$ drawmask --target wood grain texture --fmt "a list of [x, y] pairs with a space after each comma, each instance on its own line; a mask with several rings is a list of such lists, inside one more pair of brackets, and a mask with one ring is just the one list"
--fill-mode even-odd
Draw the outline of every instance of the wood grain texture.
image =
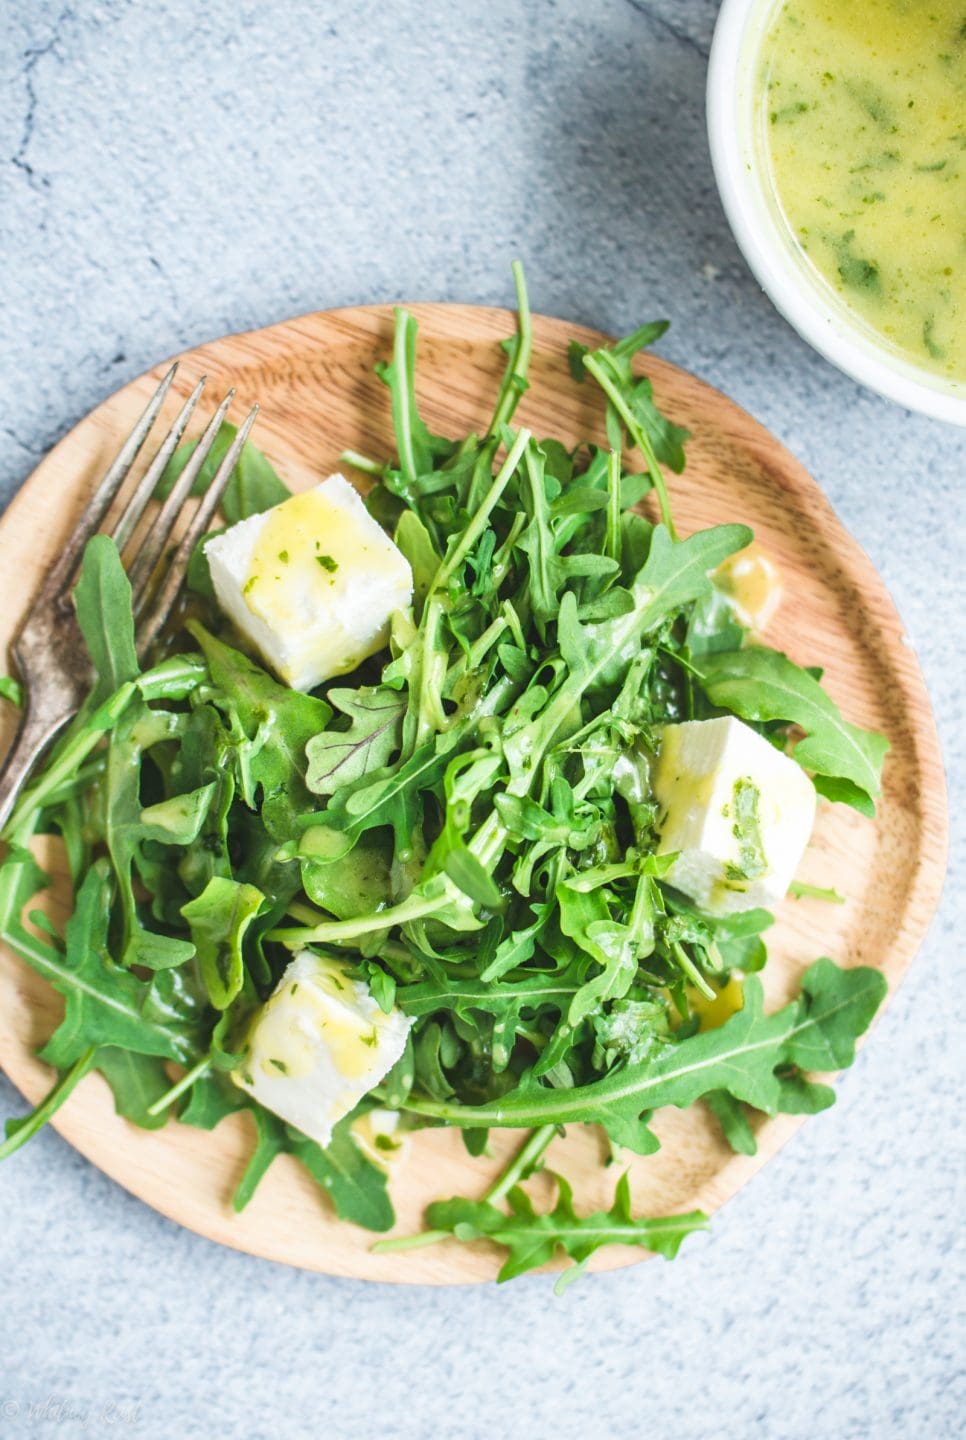
[[[724, 396], [664, 361], [646, 359], [661, 406], [693, 432], [687, 473], [672, 480], [672, 499], [681, 533], [724, 521], [746, 521], [782, 571], [786, 595], [766, 637], [798, 661], [823, 665], [827, 688], [851, 720], [883, 730], [892, 744], [877, 823], [824, 801], [799, 878], [846, 893], [845, 906], [790, 899], [780, 909], [764, 980], [774, 1006], [795, 993], [801, 973], [818, 955], [881, 967], [894, 991], [917, 951], [938, 900], [945, 868], [947, 814], [938, 739], [921, 673], [885, 587], [807, 473], [773, 437]], [[236, 1217], [228, 1203], [253, 1141], [250, 1116], [229, 1117], [212, 1134], [172, 1124], [144, 1133], [115, 1116], [108, 1086], [94, 1074], [83, 1081], [54, 1122], [61, 1134], [106, 1173], [164, 1214], [214, 1240], [271, 1259], [335, 1274], [393, 1282], [459, 1283], [493, 1278], [498, 1261], [495, 1249], [447, 1244], [399, 1255], [373, 1256], [370, 1234], [335, 1220], [314, 1183], [287, 1157], [275, 1162], [246, 1212]], [[185, 354], [166, 415], [205, 372], [213, 395], [236, 385], [235, 414], [257, 401], [263, 406], [255, 437], [292, 488], [304, 488], [334, 471], [345, 447], [383, 458], [393, 450], [387, 391], [373, 374], [373, 362], [390, 354], [393, 316], [388, 306], [312, 314], [262, 331], [222, 339]], [[160, 366], [111, 397], [75, 428], [38, 467], [0, 523], [0, 554], [6, 603], [0, 618], [0, 641], [6, 647], [78, 512], [165, 367]], [[772, 1156], [800, 1122], [786, 1117], [760, 1125], [756, 1158], [733, 1156], [702, 1106], [658, 1115], [661, 1152], [631, 1164], [636, 1213], [660, 1214], [699, 1207], [714, 1212]], [[418, 383], [423, 414], [432, 429], [458, 436], [487, 422], [503, 361], [496, 344], [514, 329], [509, 312], [454, 306], [416, 305], [420, 328]], [[565, 359], [570, 337], [595, 345], [602, 337], [558, 320], [536, 317], [531, 383], [517, 416], [539, 435], [603, 439], [601, 397], [595, 387], [572, 382]], [[438, 1130], [418, 1134], [391, 1178], [400, 1234], [417, 1230], [427, 1202], [458, 1193], [479, 1194], [521, 1137], [495, 1131], [492, 1159], [470, 1160], [457, 1133]], [[0, 1064], [32, 1102], [48, 1089], [52, 1073], [32, 1055], [60, 1018], [60, 998], [10, 953], [0, 953]], [[581, 1208], [609, 1204], [616, 1175], [602, 1170], [603, 1144], [595, 1128], [574, 1126], [551, 1148], [548, 1161], [572, 1178]], [[592, 1268], [611, 1268], [641, 1259], [641, 1252], [620, 1249], [596, 1256]], [[62, 878], [45, 901], [54, 919], [63, 920], [71, 900]], [[63, 874], [54, 842], [45, 842], [47, 863]]]

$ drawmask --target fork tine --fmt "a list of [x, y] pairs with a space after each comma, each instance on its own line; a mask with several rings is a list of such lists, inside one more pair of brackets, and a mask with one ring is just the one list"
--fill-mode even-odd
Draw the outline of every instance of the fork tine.
[[152, 574], [196, 479], [211, 450], [234, 395], [234, 389], [230, 389], [210, 421], [184, 469], [165, 500], [129, 570], [135, 616], [142, 606]]
[[245, 419], [196, 510], [182, 538], [148, 611], [138, 625], [138, 653], [143, 656], [155, 639], [168, 618], [181, 588], [189, 561], [196, 545], [206, 531], [236, 465], [259, 410], [257, 403]]
[[66, 593], [86, 542], [94, 534], [129, 472], [156, 418], [174, 378], [177, 368], [176, 361], [162, 380], [118, 454], [95, 490], [35, 602], [41, 603], [53, 597], [61, 597]]
[[130, 539], [169, 462], [183, 435], [189, 420], [206, 383], [206, 377], [202, 377], [185, 403], [127, 504], [113, 531], [113, 536], [118, 550], [122, 552]]

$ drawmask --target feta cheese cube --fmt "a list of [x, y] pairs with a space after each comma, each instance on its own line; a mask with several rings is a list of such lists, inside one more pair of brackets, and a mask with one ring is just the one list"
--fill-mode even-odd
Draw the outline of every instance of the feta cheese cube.
[[347, 672], [386, 644], [392, 612], [410, 605], [413, 585], [411, 567], [387, 534], [369, 514], [356, 490], [338, 473], [312, 489], [296, 495], [269, 510], [242, 521], [206, 543], [205, 551], [218, 604], [281, 679], [297, 690], [308, 691], [327, 678]]
[[734, 716], [669, 725], [664, 730], [654, 776], [654, 792], [661, 809], [659, 854], [678, 853], [667, 879], [712, 915], [723, 915], [760, 906], [767, 907], [784, 898], [812, 831], [816, 805], [815, 788], [799, 765]]
[[263, 1105], [324, 1147], [330, 1142], [333, 1126], [354, 1108], [358, 1101], [382, 1079], [402, 1055], [412, 1022], [396, 1009], [385, 1015], [365, 985], [350, 978], [339, 964], [306, 950], [295, 955], [271, 997], [258, 1012], [249, 1030], [245, 1058], [231, 1078]]

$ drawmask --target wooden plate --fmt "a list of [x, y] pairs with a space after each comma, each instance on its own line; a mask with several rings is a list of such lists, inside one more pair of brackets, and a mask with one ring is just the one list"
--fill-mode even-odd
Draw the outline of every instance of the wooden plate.
[[[877, 824], [824, 802], [800, 878], [837, 888], [849, 897], [841, 907], [810, 900], [786, 901], [773, 934], [766, 986], [775, 1005], [795, 990], [802, 970], [819, 955], [881, 967], [894, 990], [915, 954], [937, 903], [944, 872], [947, 823], [944, 782], [935, 727], [922, 676], [891, 600], [866, 555], [843, 529], [813, 480], [775, 439], [723, 395], [664, 361], [646, 360], [662, 406], [693, 431], [687, 473], [671, 484], [676, 516], [683, 534], [720, 521], [747, 521], [783, 572], [786, 597], [767, 637], [801, 662], [822, 664], [830, 691], [851, 720], [883, 730], [892, 743]], [[334, 1219], [315, 1184], [287, 1157], [275, 1163], [245, 1213], [236, 1217], [228, 1203], [253, 1141], [250, 1116], [231, 1117], [210, 1134], [170, 1122], [162, 1131], [144, 1132], [118, 1118], [101, 1076], [87, 1077], [53, 1122], [62, 1135], [102, 1170], [164, 1214], [212, 1239], [272, 1259], [331, 1273], [395, 1282], [452, 1283], [490, 1279], [498, 1256], [486, 1246], [443, 1245], [398, 1255], [373, 1256], [370, 1234]], [[344, 447], [381, 457], [393, 451], [387, 391], [372, 373], [375, 360], [390, 355], [393, 315], [387, 306], [314, 314], [261, 331], [222, 339], [184, 355], [174, 390], [181, 396], [206, 372], [212, 396], [237, 386], [236, 414], [258, 401], [262, 407], [255, 438], [294, 489], [308, 486], [335, 470]], [[5, 578], [0, 640], [7, 645], [84, 501], [165, 368], [161, 366], [116, 393], [75, 428], [38, 467], [0, 523], [0, 565]], [[660, 1153], [633, 1163], [632, 1187], [637, 1214], [717, 1209], [771, 1157], [799, 1123], [786, 1117], [761, 1125], [756, 1158], [735, 1157], [722, 1143], [709, 1116], [699, 1107], [659, 1115]], [[432, 429], [459, 436], [486, 423], [502, 364], [497, 342], [513, 331], [513, 316], [497, 310], [427, 305], [414, 307], [420, 323], [418, 383], [424, 414]], [[555, 319], [536, 318], [531, 384], [518, 416], [539, 435], [603, 439], [601, 398], [595, 386], [573, 383], [565, 361], [568, 338], [596, 345], [602, 337]], [[391, 1178], [400, 1234], [415, 1231], [428, 1201], [458, 1193], [478, 1194], [520, 1137], [495, 1131], [494, 1159], [470, 1160], [457, 1133], [437, 1130], [419, 1134]], [[0, 957], [0, 1064], [32, 1102], [47, 1090], [52, 1074], [32, 1056], [60, 1018], [55, 992], [7, 952]], [[574, 1182], [579, 1205], [591, 1209], [609, 1202], [616, 1176], [601, 1169], [602, 1143], [595, 1128], [572, 1126], [549, 1156]], [[607, 1250], [594, 1260], [598, 1269], [641, 1259], [639, 1250]], [[63, 920], [70, 898], [61, 884], [46, 903]]]

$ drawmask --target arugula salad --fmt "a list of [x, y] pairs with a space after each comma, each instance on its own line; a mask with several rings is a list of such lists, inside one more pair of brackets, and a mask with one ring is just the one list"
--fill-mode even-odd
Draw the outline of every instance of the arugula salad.
[[[593, 1123], [605, 1132], [612, 1161], [659, 1148], [650, 1119], [663, 1106], [707, 1105], [736, 1152], [755, 1153], [755, 1115], [821, 1111], [834, 1092], [809, 1076], [847, 1067], [887, 988], [879, 971], [814, 960], [789, 1005], [764, 1013], [765, 935], [810, 836], [817, 795], [873, 816], [887, 741], [844, 720], [819, 677], [749, 633], [724, 577], [754, 537], [738, 522], [679, 536], [665, 474], [683, 471], [687, 433], [661, 412], [634, 358], [667, 329], [660, 321], [596, 351], [571, 344], [572, 378], [599, 391], [606, 442], [571, 446], [512, 424], [526, 385], [532, 333], [522, 268], [514, 266], [519, 316], [492, 416], [477, 435], [438, 437], [421, 420], [416, 399], [416, 320], [398, 309], [391, 360], [379, 367], [393, 415], [395, 457], [342, 456], [371, 483], [365, 500], [339, 476], [295, 497], [250, 443], [223, 499], [224, 528], [198, 546], [178, 618], [143, 669], [137, 659], [130, 587], [112, 540], [90, 541], [74, 599], [96, 679], [87, 702], [30, 781], [6, 827], [0, 878], [0, 939], [62, 994], [65, 1017], [39, 1054], [59, 1078], [33, 1114], [6, 1122], [5, 1157], [41, 1128], [91, 1069], [106, 1077], [120, 1115], [148, 1129], [176, 1121], [210, 1130], [235, 1111], [252, 1113], [256, 1144], [233, 1202], [241, 1210], [277, 1154], [297, 1156], [341, 1218], [380, 1233], [393, 1227], [392, 1160], [415, 1128], [457, 1126], [470, 1157], [484, 1156], [493, 1129], [524, 1131], [514, 1160], [491, 1187], [431, 1204], [424, 1233], [377, 1242], [380, 1249], [483, 1238], [504, 1248], [503, 1280], [566, 1254], [565, 1284], [603, 1244], [634, 1245], [672, 1258], [704, 1214], [636, 1217], [626, 1171], [608, 1211], [581, 1214], [563, 1174], [543, 1210], [522, 1187], [563, 1127]], [[48, 882], [30, 847], [38, 834], [59, 836], [74, 889], [74, 909], [61, 934], [33, 902]], [[226, 425], [199, 483], [207, 483], [234, 432]], [[172, 484], [191, 447], [177, 453], [161, 486]]]

